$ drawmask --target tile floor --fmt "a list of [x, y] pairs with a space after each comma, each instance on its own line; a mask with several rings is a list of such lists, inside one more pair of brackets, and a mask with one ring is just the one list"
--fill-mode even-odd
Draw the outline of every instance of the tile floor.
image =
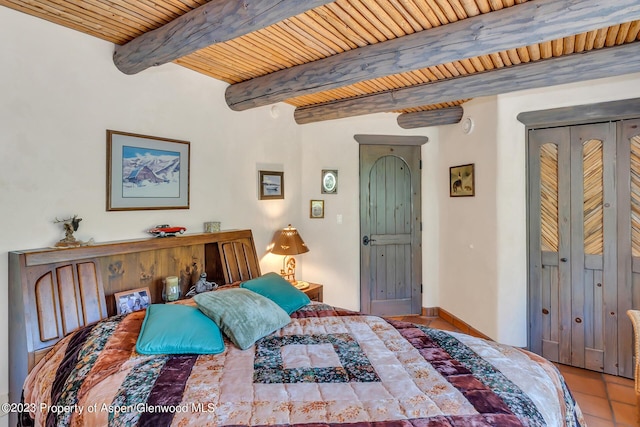
[[[634, 390], [634, 380], [609, 375], [564, 365], [556, 364], [566, 381], [569, 388], [583, 411], [588, 427], [640, 427], [640, 410]], [[461, 331], [454, 326], [438, 317], [411, 316], [401, 316], [395, 318], [444, 330]]]

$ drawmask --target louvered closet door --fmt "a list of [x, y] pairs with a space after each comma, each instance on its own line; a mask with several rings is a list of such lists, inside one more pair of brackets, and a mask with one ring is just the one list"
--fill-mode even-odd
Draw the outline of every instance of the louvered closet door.
[[613, 124], [598, 124], [534, 130], [529, 131], [529, 244], [530, 268], [529, 293], [530, 349], [553, 361], [617, 375], [617, 261], [615, 171], [615, 128]]

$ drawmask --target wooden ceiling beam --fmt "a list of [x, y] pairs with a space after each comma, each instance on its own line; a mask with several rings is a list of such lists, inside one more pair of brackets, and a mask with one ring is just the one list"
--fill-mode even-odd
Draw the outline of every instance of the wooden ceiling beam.
[[441, 108], [433, 110], [404, 113], [400, 114], [397, 118], [397, 122], [400, 127], [404, 129], [410, 129], [443, 125], [459, 123], [462, 118], [464, 112], [462, 106], [452, 106], [454, 107]]
[[490, 96], [522, 90], [538, 88], [615, 76], [636, 72], [640, 67], [640, 42], [542, 60], [535, 62], [419, 85], [298, 108], [293, 112], [297, 124], [303, 124], [375, 113], [392, 111], [415, 107], [483, 96]]
[[225, 97], [230, 108], [239, 111], [266, 105], [300, 96], [350, 85], [363, 81], [452, 62], [570, 36], [592, 30], [640, 19], [640, 0], [620, 0], [604, 2], [600, 0], [535, 0], [493, 12], [480, 15], [384, 42], [366, 46], [235, 84], [227, 88]]
[[134, 74], [153, 66], [161, 65], [190, 54], [202, 48], [238, 37], [263, 28], [312, 9], [332, 2], [332, 0], [213, 0], [156, 29], [143, 34], [122, 46], [116, 46], [113, 57], [116, 67], [125, 74]]

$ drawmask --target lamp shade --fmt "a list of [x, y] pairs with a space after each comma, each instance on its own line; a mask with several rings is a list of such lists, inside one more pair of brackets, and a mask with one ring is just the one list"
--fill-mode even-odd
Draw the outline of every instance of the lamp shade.
[[273, 248], [270, 251], [274, 254], [281, 255], [296, 255], [308, 252], [309, 250], [296, 229], [289, 224], [289, 226], [280, 231], [274, 242]]

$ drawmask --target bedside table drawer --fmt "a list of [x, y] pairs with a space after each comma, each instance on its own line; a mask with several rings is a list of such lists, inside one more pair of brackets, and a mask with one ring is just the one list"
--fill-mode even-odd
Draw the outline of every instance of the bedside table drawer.
[[303, 292], [309, 297], [311, 301], [322, 302], [323, 302], [323, 285], [313, 283], [309, 283], [309, 287], [305, 289], [303, 289]]

